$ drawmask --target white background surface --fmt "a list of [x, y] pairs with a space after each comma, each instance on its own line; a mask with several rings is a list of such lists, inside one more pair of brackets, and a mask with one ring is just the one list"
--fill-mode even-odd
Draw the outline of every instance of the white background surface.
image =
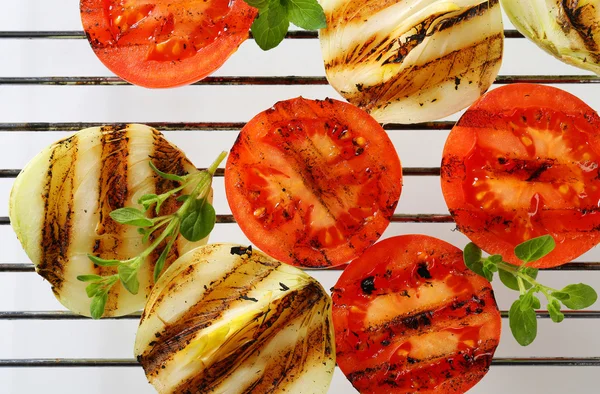
[[[325, 86], [271, 86], [219, 87], [193, 86], [167, 90], [153, 91], [131, 86], [116, 87], [90, 86], [22, 86], [0, 85], [0, 123], [17, 122], [76, 122], [227, 121], [246, 121], [277, 101], [301, 95], [311, 98], [339, 97], [332, 88]], [[0, 359], [25, 358], [131, 358], [137, 322], [133, 321], [0, 321]], [[0, 394], [47, 393], [75, 394], [124, 393], [153, 393], [140, 368], [90, 368], [20, 369], [0, 368]], [[95, 57], [86, 40], [34, 40], [0, 39], [0, 77], [33, 76], [103, 76], [111, 74]], [[598, 367], [493, 367], [484, 380], [470, 392], [475, 394], [526, 393], [598, 393]], [[284, 75], [323, 76], [324, 72], [317, 39], [304, 40], [287, 40], [277, 49], [264, 54], [250, 39], [239, 50], [215, 75]], [[558, 325], [544, 319], [539, 321], [538, 340], [527, 348], [522, 348], [512, 339], [504, 319], [505, 330], [496, 357], [556, 356], [573, 357], [600, 356], [600, 320], [567, 320]], [[0, 0], [0, 30], [81, 30], [77, 0]], [[64, 309], [53, 297], [49, 285], [34, 273], [0, 273], [0, 311], [31, 310], [47, 311]], [[565, 65], [547, 55], [525, 39], [507, 39], [501, 75], [560, 74], [582, 75], [587, 73]], [[437, 167], [440, 163], [441, 153], [448, 131], [389, 131], [404, 167]], [[41, 133], [9, 132], [0, 130], [0, 168], [21, 168], [46, 145], [68, 134], [63, 132]], [[406, 177], [397, 213], [447, 213], [437, 177]], [[192, 161], [200, 167], [208, 165], [217, 151], [229, 149], [238, 132], [191, 132], [176, 131], [165, 133], [168, 138], [185, 150]], [[383, 237], [411, 233], [422, 233], [438, 237], [463, 248], [467, 240], [449, 224], [392, 224]], [[600, 272], [549, 272], [540, 274], [541, 281], [559, 288], [566, 284], [584, 281], [600, 290]], [[9, 226], [0, 226], [0, 263], [28, 263], [27, 258]], [[576, 94], [596, 109], [600, 110], [600, 96], [596, 85], [560, 85], [564, 89]], [[236, 225], [217, 225], [210, 240], [246, 243], [246, 239]], [[13, 179], [0, 179], [0, 216], [8, 216], [8, 196]], [[341, 373], [337, 370], [329, 393], [342, 394], [355, 392]], [[221, 214], [230, 212], [224, 197], [222, 178], [215, 181], [217, 211]], [[515, 295], [501, 286], [495, 286], [500, 310], [508, 309]], [[340, 273], [329, 271], [313, 273], [327, 289], [333, 286]], [[581, 257], [579, 261], [599, 261], [600, 250], [596, 249]]]

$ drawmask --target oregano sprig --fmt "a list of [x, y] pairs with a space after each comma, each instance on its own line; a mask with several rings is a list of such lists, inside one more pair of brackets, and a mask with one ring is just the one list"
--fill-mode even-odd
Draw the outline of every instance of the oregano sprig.
[[[196, 242], [208, 236], [214, 227], [216, 220], [215, 211], [209, 200], [213, 176], [219, 165], [226, 156], [226, 152], [222, 152], [216, 160], [207, 170], [182, 176], [164, 173], [155, 167], [151, 161], [149, 163], [152, 170], [162, 178], [178, 182], [179, 186], [160, 195], [152, 194], [147, 194], [139, 198], [138, 203], [142, 206], [143, 210], [131, 207], [126, 207], [115, 210], [110, 213], [110, 217], [115, 221], [124, 225], [130, 225], [138, 227], [138, 233], [143, 236], [142, 243], [148, 243], [154, 234], [152, 241], [142, 253], [129, 259], [119, 260], [104, 259], [88, 253], [89, 258], [95, 265], [109, 267], [117, 267], [117, 274], [108, 276], [90, 275], [77, 276], [78, 280], [89, 283], [86, 288], [86, 292], [91, 301], [90, 311], [92, 318], [99, 319], [103, 315], [110, 290], [118, 281], [132, 294], [138, 294], [140, 284], [138, 278], [139, 271], [146, 260], [157, 247], [166, 241], [165, 246], [155, 265], [153, 281], [157, 281], [163, 269], [170, 251], [179, 233], [190, 242]], [[176, 197], [178, 201], [184, 201], [179, 209], [171, 214], [151, 218], [146, 215], [154, 206], [155, 214], [160, 215], [160, 209], [163, 203], [191, 185], [196, 185], [190, 195], [183, 195]]]
[[323, 8], [316, 0], [244, 0], [249, 5], [258, 9], [259, 15], [251, 26], [251, 30], [256, 41], [260, 48], [266, 51], [275, 47], [283, 40], [288, 30], [290, 22], [301, 28], [309, 30], [314, 30], [326, 27], [326, 19]]
[[512, 265], [504, 261], [501, 255], [493, 255], [483, 258], [481, 249], [471, 242], [465, 248], [463, 254], [464, 262], [469, 269], [491, 281], [493, 280], [494, 273], [498, 271], [501, 282], [507, 287], [520, 293], [519, 297], [512, 305], [509, 311], [509, 326], [514, 337], [520, 345], [527, 346], [533, 342], [537, 335], [537, 320], [536, 309], [541, 308], [541, 302], [536, 294], [540, 293], [546, 298], [548, 312], [552, 321], [558, 324], [564, 320], [564, 315], [561, 310], [561, 304], [573, 310], [587, 309], [597, 301], [597, 292], [591, 287], [583, 283], [569, 285], [560, 290], [543, 285], [537, 281], [538, 270], [527, 266], [527, 264], [538, 260], [549, 254], [555, 248], [555, 241], [549, 234], [526, 241], [515, 248], [515, 254], [523, 263], [519, 266]]

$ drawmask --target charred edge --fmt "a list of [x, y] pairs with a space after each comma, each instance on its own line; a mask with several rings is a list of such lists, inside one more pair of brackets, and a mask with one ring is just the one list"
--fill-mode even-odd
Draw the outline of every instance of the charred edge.
[[[168, 142], [161, 133], [152, 128], [153, 138], [153, 150], [150, 159], [156, 168], [163, 172], [182, 176], [187, 175], [186, 165], [191, 166], [183, 152]], [[178, 182], [172, 181], [161, 177], [157, 174], [153, 174], [153, 178], [155, 194], [159, 195], [167, 192], [179, 186]], [[183, 204], [173, 197], [164, 202], [161, 207], [160, 215], [167, 215], [175, 212]], [[154, 271], [155, 265], [166, 246], [168, 240], [160, 244], [152, 253], [148, 262], [150, 271]], [[176, 242], [167, 257], [163, 271], [167, 269], [179, 256], [179, 250]], [[151, 217], [157, 217], [154, 207], [149, 210]], [[150, 240], [153, 241], [158, 235], [155, 233], [151, 235]]]
[[[234, 352], [226, 357], [220, 359], [203, 371], [203, 373], [193, 377], [176, 388], [174, 392], [206, 393], [212, 391], [217, 384], [234, 372], [235, 368], [231, 367], [242, 365], [245, 360], [260, 349], [262, 345], [271, 339], [288, 324], [312, 308], [326, 297], [320, 286], [315, 283], [311, 283], [305, 287], [296, 291], [288, 293], [279, 300], [275, 308], [262, 324], [255, 328], [253, 335], [255, 340], [242, 345]], [[288, 349], [274, 356], [269, 364], [270, 368], [265, 368], [262, 382], [255, 386], [253, 390], [248, 392], [257, 393], [269, 392], [265, 388], [279, 387], [293, 371], [303, 369], [306, 358], [296, 357], [296, 352], [305, 352], [301, 347], [297, 349]], [[317, 333], [311, 332], [308, 339], [313, 338], [308, 349], [313, 352], [318, 350], [322, 344], [322, 327], [317, 327]], [[294, 362], [288, 363], [290, 357], [300, 360], [295, 366]]]
[[564, 21], [562, 28], [567, 31], [570, 29], [564, 24], [570, 24], [571, 26], [580, 37], [589, 53], [593, 57], [596, 62], [600, 61], [600, 55], [598, 46], [594, 38], [593, 27], [591, 23], [597, 24], [596, 17], [596, 11], [593, 4], [588, 4], [580, 6], [578, 1], [568, 0], [561, 0], [562, 6], [567, 21]]
[[250, 245], [247, 247], [239, 246], [233, 247], [229, 250], [231, 255], [235, 255], [242, 256], [247, 254], [249, 258], [251, 255], [252, 257], [252, 246]]
[[[124, 207], [128, 197], [128, 171], [129, 139], [126, 127], [114, 126], [103, 126], [101, 130], [101, 165], [98, 187], [98, 205], [99, 221], [97, 227], [97, 234], [104, 237], [95, 239], [97, 254], [105, 258], [111, 258], [118, 257], [121, 244], [124, 227], [110, 218], [110, 211]], [[111, 289], [105, 311], [112, 311], [118, 307], [118, 300], [121, 286], [115, 286]], [[104, 276], [114, 274], [117, 270], [113, 267], [98, 267], [96, 269], [98, 275]]]
[[[41, 258], [36, 271], [52, 284], [53, 291], [56, 295], [61, 289], [64, 279], [64, 268], [69, 259], [68, 254], [72, 232], [73, 204], [73, 192], [75, 172], [78, 154], [78, 136], [72, 136], [58, 144], [50, 155], [43, 196], [44, 210], [44, 219], [41, 229]], [[63, 190], [69, 190], [69, 196], [61, 195]], [[68, 161], [68, 165], [64, 164], [56, 165], [58, 161]]]
[[[265, 264], [261, 261], [250, 261], [246, 259], [240, 259], [233, 268], [228, 272], [217, 282], [211, 283], [210, 287], [206, 290], [202, 299], [181, 316], [179, 320], [168, 325], [160, 334], [161, 340], [147, 352], [141, 356], [142, 363], [147, 374], [156, 373], [172, 354], [185, 348], [197, 332], [209, 326], [235, 303], [240, 301], [245, 296], [257, 285], [270, 275], [280, 264], [275, 265]], [[246, 275], [246, 266], [252, 263], [260, 265], [260, 270], [253, 276]], [[161, 302], [160, 298], [155, 304], [155, 307]]]
[[436, 30], [438, 31], [442, 31], [470, 20], [474, 18], [479, 16], [483, 16], [487, 11], [498, 5], [499, 0], [489, 0], [469, 9], [463, 13], [457, 16], [450, 18], [446, 19], [439, 24]]

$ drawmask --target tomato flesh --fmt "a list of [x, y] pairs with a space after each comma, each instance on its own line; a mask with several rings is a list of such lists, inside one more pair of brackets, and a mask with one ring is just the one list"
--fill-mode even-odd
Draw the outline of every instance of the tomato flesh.
[[389, 139], [379, 124], [362, 111], [339, 101], [313, 101], [299, 98], [276, 104], [274, 108], [256, 116], [242, 131], [231, 152], [225, 175], [226, 191], [232, 212], [248, 238], [272, 257], [291, 264], [314, 267], [324, 267], [338, 265], [349, 261], [373, 243], [386, 228], [397, 204], [401, 188], [401, 169], [399, 160]]
[[440, 240], [422, 235], [406, 235], [387, 239], [376, 244], [348, 266], [332, 290], [334, 323], [338, 364], [355, 388], [362, 393], [464, 393], [486, 374], [499, 340], [501, 320], [489, 282], [473, 273], [464, 266], [461, 250]]
[[[163, 0], [146, 1], [134, 0], [81, 0], [81, 12], [83, 24], [91, 44], [100, 59], [113, 71], [128, 81], [144, 86], [153, 87], [168, 87], [193, 82], [208, 75], [222, 64], [248, 35], [248, 30], [256, 14], [256, 10], [250, 7], [242, 0], [185, 0], [181, 1]], [[153, 72], [159, 75], [146, 75], [146, 72]], [[127, 52], [126, 56], [121, 52]]]
[[597, 115], [581, 102], [581, 111], [566, 111], [558, 105], [544, 105], [543, 100], [535, 105], [519, 103], [519, 95], [559, 95], [572, 105], [573, 97], [555, 88], [537, 87], [531, 92], [531, 85], [499, 88], [489, 93], [488, 100], [493, 100], [495, 94], [514, 96], [513, 105], [510, 111], [490, 104], [484, 99], [474, 105], [461, 119], [451, 133], [445, 148], [442, 168], [442, 186], [446, 200], [460, 230], [487, 252], [502, 255], [509, 262], [520, 264], [513, 252], [515, 246], [529, 239], [548, 234], [555, 238], [558, 247], [548, 257], [531, 265], [542, 268], [563, 264], [578, 256], [599, 242], [600, 216], [598, 209], [600, 202], [600, 155], [598, 142]]

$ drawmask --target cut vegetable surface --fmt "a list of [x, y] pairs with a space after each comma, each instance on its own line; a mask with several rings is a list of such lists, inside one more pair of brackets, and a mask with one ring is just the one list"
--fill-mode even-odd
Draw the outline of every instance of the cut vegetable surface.
[[368, 111], [380, 122], [414, 123], [435, 120], [454, 113], [468, 106], [491, 86], [500, 68], [503, 46], [503, 26], [499, 0], [456, 0], [452, 1], [428, 0], [376, 0], [367, 2], [359, 0], [321, 0], [327, 20], [327, 28], [320, 31], [320, 40], [328, 81], [338, 92], [352, 103]]
[[173, 87], [193, 83], [207, 76], [216, 70], [236, 51], [238, 47], [249, 35], [249, 29], [258, 11], [241, 0], [172, 1], [162, 0], [147, 1], [129, 0], [81, 0], [80, 4], [82, 23], [89, 41], [95, 53], [108, 68], [120, 77], [134, 84], [151, 88]]
[[387, 227], [398, 201], [402, 185], [401, 165], [393, 145], [382, 127], [365, 112], [349, 104], [334, 100], [315, 101], [298, 98], [278, 103], [272, 108], [254, 117], [242, 130], [232, 150], [226, 166], [225, 185], [229, 204], [236, 220], [247, 237], [267, 254], [283, 262], [306, 267], [328, 267], [348, 262], [374, 243]]
[[519, 31], [549, 53], [566, 63], [600, 74], [600, 0], [595, 0], [501, 0], [502, 5], [510, 20]]
[[553, 87], [525, 84], [504, 86], [491, 91], [469, 109], [452, 130], [445, 146], [442, 167], [442, 188], [446, 202], [460, 230], [487, 253], [501, 255], [507, 262], [519, 265], [521, 261], [515, 256], [514, 248], [526, 240], [548, 234], [556, 240], [556, 248], [546, 256], [528, 265], [537, 268], [557, 266], [576, 258], [600, 242], [600, 167], [600, 118], [595, 111], [573, 95]]
[[179, 258], [162, 276], [150, 294], [136, 337], [135, 352], [149, 379], [159, 393], [256, 393], [326, 394], [336, 365], [331, 318], [331, 300], [319, 283], [301, 270], [281, 263], [249, 247], [231, 244], [214, 244], [198, 248]]
[[[126, 259], [140, 254], [146, 247], [136, 228], [116, 223], [110, 215], [114, 209], [135, 205], [141, 196], [150, 193], [160, 194], [176, 187], [177, 183], [158, 176], [149, 165], [150, 160], [160, 171], [182, 175], [198, 172], [180, 150], [165, 140], [159, 132], [146, 126], [133, 124], [122, 127], [98, 127], [83, 130], [46, 148], [31, 161], [16, 179], [10, 197], [10, 213], [11, 223], [28, 256], [35, 265], [38, 273], [51, 283], [53, 292], [62, 304], [75, 313], [90, 316], [90, 300], [86, 292], [86, 284], [76, 279], [84, 275], [88, 279], [117, 273], [115, 266], [98, 266], [88, 258], [88, 254], [107, 259]], [[119, 283], [114, 284], [106, 299], [105, 316], [124, 315], [141, 309], [153, 284], [154, 265], [165, 248], [162, 244], [150, 254], [138, 272], [139, 292], [134, 296]], [[194, 247], [207, 242], [191, 243], [178, 235], [165, 262], [167, 266], [180, 255]], [[181, 203], [171, 199], [162, 204], [160, 215], [173, 213]], [[148, 217], [154, 216], [151, 211]]]
[[407, 235], [387, 239], [376, 244], [348, 266], [332, 290], [334, 323], [338, 364], [355, 388], [362, 393], [390, 394], [395, 393], [465, 393], [487, 373], [500, 338], [501, 320], [490, 283], [464, 266], [462, 251], [446, 242], [423, 235]]

